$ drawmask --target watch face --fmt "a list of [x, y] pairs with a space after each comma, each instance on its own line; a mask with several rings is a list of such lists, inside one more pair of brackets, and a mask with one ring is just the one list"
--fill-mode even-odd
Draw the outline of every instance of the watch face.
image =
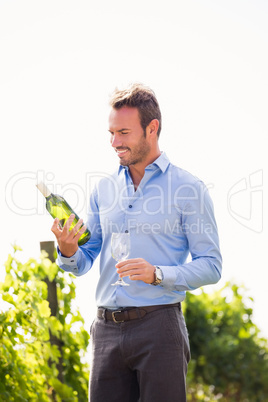
[[162, 272], [160, 268], [156, 268], [156, 278], [161, 281], [162, 281]]
[[155, 281], [150, 284], [155, 286], [159, 285], [162, 282], [163, 278], [163, 274], [160, 268], [156, 266], [155, 267]]

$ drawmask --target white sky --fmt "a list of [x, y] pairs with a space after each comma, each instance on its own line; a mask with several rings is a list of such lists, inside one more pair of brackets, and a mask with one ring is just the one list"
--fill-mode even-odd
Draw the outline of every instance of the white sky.
[[[109, 144], [109, 135], [107, 131], [108, 97], [113, 88], [134, 81], [140, 81], [154, 88], [162, 110], [163, 122], [160, 145], [172, 162], [199, 177], [208, 185], [214, 203], [224, 261], [223, 276], [218, 288], [230, 279], [247, 287], [254, 298], [254, 320], [268, 338], [267, 299], [268, 269], [264, 256], [267, 245], [267, 185], [268, 77], [268, 2], [259, 0], [197, 1], [108, 0], [100, 1], [30, 1], [0, 0], [0, 131], [2, 140], [1, 155], [1, 197], [2, 225], [0, 258], [2, 265], [11, 249], [11, 243], [17, 242], [24, 250], [20, 255], [21, 260], [39, 256], [39, 241], [54, 239], [50, 229], [53, 220], [44, 209], [44, 201], [34, 185], [38, 178], [43, 178], [55, 192], [62, 194], [82, 217], [86, 217], [86, 199], [98, 175], [114, 171], [119, 163]], [[98, 272], [97, 263], [89, 274], [77, 279], [77, 302], [89, 328], [95, 313], [94, 295]], [[0, 279], [4, 279], [2, 267]]]

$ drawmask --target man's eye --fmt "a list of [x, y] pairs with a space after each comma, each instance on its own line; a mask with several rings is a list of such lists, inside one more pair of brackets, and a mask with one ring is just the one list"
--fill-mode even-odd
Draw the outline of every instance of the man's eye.
[[123, 135], [128, 134], [128, 131], [123, 131], [121, 132]]

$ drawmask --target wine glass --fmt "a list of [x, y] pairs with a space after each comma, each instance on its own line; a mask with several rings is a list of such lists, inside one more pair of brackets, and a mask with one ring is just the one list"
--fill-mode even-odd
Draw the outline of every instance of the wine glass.
[[[118, 262], [125, 260], [128, 256], [130, 251], [130, 237], [129, 233], [112, 233], [111, 244], [111, 253], [113, 258]], [[122, 286], [128, 286], [130, 285], [125, 282], [124, 282], [122, 278], [119, 277], [119, 278], [116, 282], [111, 285], [114, 286], [119, 285]]]

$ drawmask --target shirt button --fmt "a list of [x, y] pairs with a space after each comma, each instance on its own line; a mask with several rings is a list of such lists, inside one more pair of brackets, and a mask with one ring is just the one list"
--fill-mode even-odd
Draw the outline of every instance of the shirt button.
[[129, 208], [132, 208], [132, 205], [129, 205]]
[[128, 233], [130, 231], [126, 230], [125, 229], [125, 233]]

